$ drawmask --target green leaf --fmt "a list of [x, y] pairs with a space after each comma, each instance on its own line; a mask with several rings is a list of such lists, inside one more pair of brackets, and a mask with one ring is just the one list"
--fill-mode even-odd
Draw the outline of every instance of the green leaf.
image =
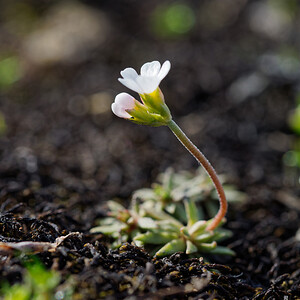
[[101, 226], [106, 225], [120, 224], [120, 222], [114, 217], [107, 217], [103, 219], [99, 222]]
[[184, 200], [184, 203], [187, 217], [188, 223], [188, 227], [190, 227], [194, 224], [199, 220], [198, 211], [194, 201], [189, 199], [188, 200]]
[[168, 232], [159, 232], [161, 233], [156, 232], [156, 233], [148, 231], [147, 233], [137, 235], [134, 239], [134, 241], [140, 241], [144, 243], [145, 244], [164, 244], [169, 242], [172, 240], [176, 239], [178, 236], [177, 234]]
[[[219, 223], [218, 225], [214, 230], [218, 229], [226, 223], [226, 218], [223, 218]], [[207, 228], [214, 220], [214, 218], [209, 219], [207, 222], [206, 220], [207, 224]]]
[[195, 236], [199, 235], [199, 234], [203, 233], [203, 232], [206, 228], [208, 224], [207, 225], [207, 221], [201, 220], [198, 221], [192, 225], [189, 229], [189, 234]]
[[237, 254], [234, 251], [226, 247], [222, 246], [217, 246], [217, 247], [209, 252], [212, 254], [218, 254], [223, 255], [234, 256]]
[[165, 207], [165, 209], [169, 214], [174, 215], [176, 210], [176, 204], [174, 203], [169, 203], [171, 204], [167, 204]]
[[165, 189], [163, 190], [167, 191], [169, 195], [169, 192], [172, 190], [173, 186], [173, 182], [174, 172], [172, 168], [168, 168], [163, 174], [164, 174], [162, 180], [162, 187]]
[[115, 240], [111, 245], [112, 249], [117, 249], [118, 248], [122, 245], [122, 241], [120, 240]]
[[178, 252], [184, 252], [186, 249], [186, 245], [183, 239], [174, 239], [161, 248], [158, 252], [156, 252], [155, 256], [160, 257], [166, 256]]
[[144, 245], [144, 243], [138, 240], [135, 240], [134, 238], [134, 242], [137, 247], [143, 247]]
[[103, 233], [109, 235], [114, 234], [112, 233], [118, 232], [123, 229], [124, 229], [124, 226], [121, 225], [121, 223], [114, 223], [116, 224], [108, 225], [98, 226], [90, 229], [90, 232], [93, 233]]
[[[158, 230], [163, 231], [169, 231], [174, 232], [180, 234], [180, 230], [183, 226], [184, 225], [180, 223], [176, 221], [177, 222], [173, 222], [173, 220], [161, 220], [156, 222], [158, 226]], [[156, 231], [154, 230], [153, 230], [151, 231]]]
[[192, 243], [191, 241], [187, 240], [186, 243], [186, 254], [190, 254], [198, 252], [198, 250], [197, 246]]
[[211, 251], [217, 247], [217, 243], [215, 241], [211, 243], [203, 243], [197, 244], [197, 245], [199, 252], [200, 252], [209, 253], [207, 252], [211, 253]]
[[222, 240], [232, 237], [233, 235], [232, 231], [231, 231], [227, 229], [222, 228], [218, 228], [215, 232], [214, 235], [215, 240], [219, 241]]
[[140, 189], [134, 192], [132, 196], [132, 200], [134, 201], [138, 199], [142, 200], [143, 201], [147, 201], [151, 200], [158, 201], [157, 196], [153, 189], [147, 188], [142, 188], [144, 189]]
[[123, 206], [117, 202], [112, 200], [111, 200], [107, 202], [107, 205], [110, 211], [115, 212], [117, 212], [125, 210], [124, 206]]
[[207, 232], [205, 232], [201, 234], [195, 237], [194, 236], [194, 240], [197, 244], [208, 243], [212, 242], [216, 240], [214, 234]]
[[142, 218], [138, 218], [137, 222], [139, 227], [146, 230], [149, 229], [153, 229], [158, 227], [157, 223], [151, 218], [147, 217], [140, 217]]
[[188, 231], [187, 227], [182, 227], [180, 230], [180, 231], [185, 237], [185, 238], [189, 239], [190, 237], [190, 235]]
[[[143, 206], [143, 208], [145, 211], [147, 215], [156, 220], [168, 220], [174, 223], [178, 223], [176, 224], [180, 227], [184, 226], [182, 224], [170, 215], [161, 210], [159, 210], [156, 208], [152, 206], [152, 208], [150, 205], [147, 205]], [[147, 204], [146, 202], [145, 204]]]

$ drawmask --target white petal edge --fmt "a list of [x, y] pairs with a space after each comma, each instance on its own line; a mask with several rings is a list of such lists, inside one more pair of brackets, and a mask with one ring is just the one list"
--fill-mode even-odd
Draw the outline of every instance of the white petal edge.
[[120, 72], [121, 76], [125, 79], [130, 79], [135, 80], [135, 79], [138, 75], [136, 71], [137, 70], [135, 70], [132, 68], [128, 68], [124, 69], [124, 70]]
[[141, 71], [140, 72], [141, 76], [152, 77], [157, 76], [160, 70], [161, 66], [160, 62], [158, 61], [154, 61], [146, 63], [141, 67]]
[[160, 81], [165, 78], [165, 76], [169, 73], [171, 66], [170, 60], [169, 62], [168, 60], [164, 62], [158, 74], [158, 79], [159, 77]]

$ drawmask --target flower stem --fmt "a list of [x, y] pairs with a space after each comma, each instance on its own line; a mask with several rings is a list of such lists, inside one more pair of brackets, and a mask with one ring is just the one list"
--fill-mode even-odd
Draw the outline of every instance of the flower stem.
[[176, 123], [172, 119], [167, 125], [178, 139], [203, 167], [213, 182], [217, 191], [219, 199], [220, 205], [219, 211], [215, 216], [210, 224], [207, 228], [209, 230], [214, 230], [219, 224], [221, 222], [227, 211], [227, 202], [223, 187], [214, 169], [210, 163], [204, 155], [190, 140]]

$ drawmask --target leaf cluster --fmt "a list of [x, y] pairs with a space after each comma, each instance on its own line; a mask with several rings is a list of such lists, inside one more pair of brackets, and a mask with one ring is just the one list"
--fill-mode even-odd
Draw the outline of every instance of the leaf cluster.
[[[204, 221], [204, 210], [213, 214], [214, 212], [212, 208], [215, 203], [213, 192], [214, 190], [210, 180], [200, 171], [193, 177], [189, 172], [175, 173], [171, 170], [168, 170], [164, 173], [159, 175], [158, 183], [154, 184], [152, 188], [139, 190], [134, 193], [131, 202], [130, 206], [127, 210], [122, 205], [115, 201], [108, 201], [108, 217], [100, 221], [100, 225], [91, 229], [93, 233], [101, 232], [109, 236], [113, 239], [112, 247], [119, 247], [123, 243], [132, 241], [139, 246], [143, 246], [155, 256], [166, 256], [174, 253], [178, 251], [197, 256], [207, 253], [215, 254], [234, 255], [233, 251], [228, 248], [220, 246], [216, 243], [229, 237], [233, 234], [228, 230], [219, 227], [212, 231], [206, 229], [212, 220]], [[237, 198], [241, 201], [244, 197], [242, 193], [233, 190]], [[200, 204], [205, 204], [204, 209]]]

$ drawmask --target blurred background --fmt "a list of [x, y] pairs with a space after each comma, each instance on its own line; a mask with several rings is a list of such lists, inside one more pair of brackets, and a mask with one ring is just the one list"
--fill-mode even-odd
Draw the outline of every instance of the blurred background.
[[300, 110], [297, 106], [300, 101], [300, 31], [299, 2], [295, 0], [220, 0], [140, 1], [136, 0], [120, 1], [38, 0], [4, 1], [0, 3], [0, 178], [1, 198], [9, 193], [21, 191], [24, 198], [28, 189], [42, 190], [39, 197], [57, 197], [61, 199], [84, 198], [86, 202], [106, 200], [115, 196], [127, 198], [135, 189], [151, 185], [158, 173], [171, 166], [178, 170], [194, 170], [198, 165], [167, 128], [152, 128], [133, 124], [114, 116], [109, 108], [116, 94], [129, 91], [117, 81], [120, 71], [130, 66], [138, 70], [144, 62], [171, 60], [172, 70], [160, 85], [174, 118], [192, 140], [206, 155], [219, 173], [224, 174], [242, 190], [256, 185], [273, 189], [289, 189], [298, 194], [300, 157]]

